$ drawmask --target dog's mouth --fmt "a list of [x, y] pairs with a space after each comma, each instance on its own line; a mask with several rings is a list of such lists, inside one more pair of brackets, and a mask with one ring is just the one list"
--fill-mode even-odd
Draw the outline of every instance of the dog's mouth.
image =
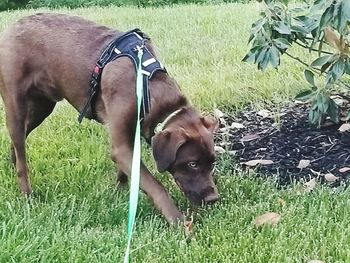
[[215, 202], [219, 199], [219, 195], [216, 192], [213, 187], [208, 187], [201, 191], [200, 192], [190, 191], [183, 190], [183, 187], [180, 186], [180, 190], [181, 189], [192, 204], [197, 205], [210, 204]]

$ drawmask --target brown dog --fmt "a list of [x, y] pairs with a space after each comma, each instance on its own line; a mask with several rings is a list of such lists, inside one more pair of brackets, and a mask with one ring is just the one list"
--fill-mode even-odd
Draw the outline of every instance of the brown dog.
[[[80, 112], [87, 99], [91, 72], [104, 47], [120, 32], [77, 17], [58, 14], [37, 14], [21, 19], [2, 34], [0, 41], [0, 90], [6, 110], [6, 121], [12, 142], [13, 158], [18, 175], [20, 188], [23, 193], [31, 193], [31, 188], [26, 160], [25, 144], [26, 137], [53, 111], [56, 102], [65, 99]], [[164, 72], [158, 72], [149, 82], [152, 106], [151, 110], [142, 123], [142, 135], [151, 143], [155, 160], [159, 171], [169, 171], [189, 199], [194, 203], [213, 202], [218, 199], [218, 193], [212, 177], [215, 159], [214, 144], [212, 134], [218, 123], [211, 117], [201, 117], [181, 94], [177, 83]], [[136, 120], [135, 91], [136, 76], [133, 64], [129, 58], [123, 57], [107, 64], [103, 72], [99, 95], [96, 102], [97, 120], [107, 124], [111, 136], [112, 148], [112, 157], [119, 169], [118, 180], [122, 183], [126, 182], [131, 170], [132, 148]], [[176, 207], [164, 188], [142, 163], [140, 184], [142, 189], [152, 200], [156, 206], [163, 214], [170, 224], [183, 219], [183, 216]], [[154, 130], [157, 124], [163, 121], [177, 109], [177, 114], [170, 118], [161, 132], [154, 134]]]

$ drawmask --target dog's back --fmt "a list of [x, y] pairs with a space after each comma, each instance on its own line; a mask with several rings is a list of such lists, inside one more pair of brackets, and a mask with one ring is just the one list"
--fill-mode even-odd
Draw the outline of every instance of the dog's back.
[[[22, 93], [34, 87], [36, 91], [43, 92], [50, 98], [55, 101], [67, 98], [79, 96], [76, 92], [82, 91], [86, 93], [90, 74], [95, 62], [100, 54], [102, 47], [106, 45], [118, 32], [78, 17], [59, 14], [48, 14], [44, 13], [30, 16], [21, 19], [7, 29], [2, 35], [0, 41], [0, 55], [1, 59], [0, 68], [0, 74], [3, 76], [4, 84], [1, 89], [12, 88], [20, 89]], [[8, 84], [14, 78], [19, 84], [14, 85]], [[71, 89], [71, 85], [79, 85], [78, 89]]]

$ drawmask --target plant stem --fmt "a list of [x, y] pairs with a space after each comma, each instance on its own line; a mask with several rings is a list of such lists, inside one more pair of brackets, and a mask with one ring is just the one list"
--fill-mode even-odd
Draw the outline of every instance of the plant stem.
[[[319, 52], [319, 51], [319, 50], [312, 48], [310, 48], [302, 44], [297, 41], [295, 41], [296, 44], [304, 48], [317, 52]], [[321, 50], [323, 51], [321, 51], [320, 52], [324, 54], [333, 55], [333, 53], [325, 51]]]
[[[284, 54], [285, 54], [291, 58], [297, 61], [311, 70], [315, 71], [320, 72], [321, 75], [324, 76], [324, 72], [321, 72], [321, 69], [316, 68], [312, 67], [305, 62], [303, 61], [298, 57], [292, 55], [287, 52], [284, 52]], [[344, 88], [350, 89], [350, 85], [341, 80], [338, 80], [339, 83], [334, 83], [337, 85], [341, 87], [346, 87]]]
[[296, 60], [302, 64], [307, 67], [309, 67], [309, 65], [305, 62], [303, 61], [299, 58], [288, 53], [289, 52], [284, 52], [284, 54], [285, 54], [295, 60]]

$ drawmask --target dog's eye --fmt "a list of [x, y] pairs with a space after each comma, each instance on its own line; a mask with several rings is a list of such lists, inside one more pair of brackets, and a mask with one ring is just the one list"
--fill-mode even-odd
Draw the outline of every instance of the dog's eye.
[[198, 162], [194, 161], [190, 161], [192, 162], [188, 162], [188, 166], [193, 169], [199, 168], [198, 167]]

